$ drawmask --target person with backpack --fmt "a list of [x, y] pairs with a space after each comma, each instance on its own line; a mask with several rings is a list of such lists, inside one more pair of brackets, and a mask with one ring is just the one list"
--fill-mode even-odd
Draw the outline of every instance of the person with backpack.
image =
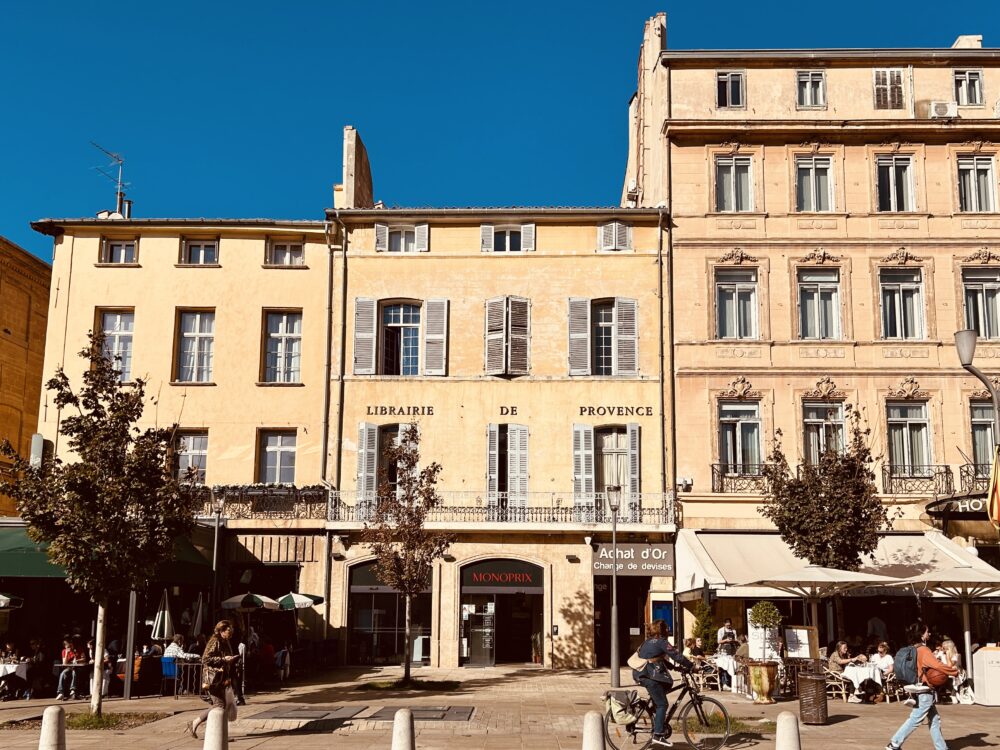
[[924, 719], [928, 719], [931, 737], [935, 750], [947, 750], [947, 745], [943, 737], [941, 718], [935, 707], [936, 697], [935, 689], [959, 672], [956, 668], [942, 663], [934, 656], [927, 643], [931, 636], [930, 629], [920, 620], [907, 627], [907, 638], [909, 645], [900, 649], [894, 658], [894, 673], [916, 703], [909, 717], [899, 728], [886, 746], [886, 750], [900, 750], [904, 742]]
[[671, 662], [677, 668], [685, 670], [696, 670], [695, 665], [674, 648], [667, 639], [668, 635], [666, 623], [662, 620], [655, 620], [646, 625], [646, 639], [628, 661], [635, 682], [645, 687], [655, 706], [653, 733], [651, 741], [651, 748], [661, 748], [672, 747], [672, 743], [664, 736], [667, 701], [666, 693], [672, 688], [673, 680], [669, 672]]

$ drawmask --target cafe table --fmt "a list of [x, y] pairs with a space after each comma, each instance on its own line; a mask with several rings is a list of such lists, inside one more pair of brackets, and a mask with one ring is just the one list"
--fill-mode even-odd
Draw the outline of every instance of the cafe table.
[[881, 670], [875, 665], [868, 663], [861, 664], [851, 664], [844, 667], [843, 672], [843, 677], [853, 683], [856, 691], [860, 690], [860, 686], [867, 680], [873, 680], [881, 687], [883, 683], [883, 676]]
[[19, 663], [4, 663], [0, 664], [0, 678], [9, 674], [14, 673], [19, 677], [27, 681], [29, 665], [26, 661]]

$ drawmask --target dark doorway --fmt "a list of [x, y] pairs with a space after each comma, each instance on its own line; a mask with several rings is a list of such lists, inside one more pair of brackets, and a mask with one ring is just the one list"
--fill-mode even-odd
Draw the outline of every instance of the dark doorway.
[[[651, 582], [651, 578], [646, 576], [619, 576], [617, 581], [618, 593], [618, 627], [619, 653], [622, 663], [642, 643], [646, 616], [646, 606]], [[595, 592], [594, 601], [594, 625], [595, 651], [598, 667], [606, 667], [610, 665], [611, 619], [611, 576], [595, 576], [594, 581]]]

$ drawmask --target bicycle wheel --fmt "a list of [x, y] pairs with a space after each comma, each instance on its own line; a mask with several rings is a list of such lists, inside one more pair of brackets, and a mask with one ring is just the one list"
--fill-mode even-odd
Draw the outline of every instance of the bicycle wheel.
[[679, 716], [679, 723], [685, 739], [691, 747], [700, 750], [718, 750], [726, 744], [731, 730], [731, 720], [724, 705], [712, 697], [695, 696], [685, 705]]
[[648, 711], [644, 710], [639, 713], [637, 721], [630, 726], [614, 723], [610, 710], [605, 715], [605, 735], [609, 746], [615, 750], [641, 750], [647, 746], [652, 737], [652, 716]]

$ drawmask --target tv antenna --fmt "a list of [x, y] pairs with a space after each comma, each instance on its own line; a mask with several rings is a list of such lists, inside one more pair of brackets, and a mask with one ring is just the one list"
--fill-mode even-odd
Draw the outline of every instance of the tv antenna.
[[[95, 167], [94, 169], [114, 183], [116, 186], [116, 212], [122, 215], [124, 206], [124, 188], [131, 185], [123, 181], [123, 170], [124, 158], [120, 154], [109, 151], [95, 142], [91, 141], [91, 145], [98, 149], [111, 159], [111, 163], [107, 168]], [[117, 168], [117, 177], [112, 173]], [[109, 168], [112, 172], [108, 172]]]

